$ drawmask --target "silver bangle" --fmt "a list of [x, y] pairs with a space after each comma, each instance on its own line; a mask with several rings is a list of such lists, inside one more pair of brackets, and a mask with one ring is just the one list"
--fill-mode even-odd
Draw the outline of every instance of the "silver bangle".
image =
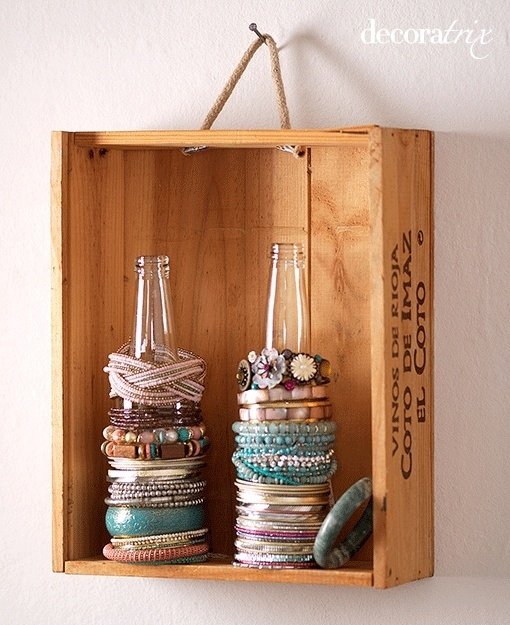
[[110, 507], [125, 507], [129, 508], [133, 507], [140, 508], [181, 508], [203, 504], [204, 502], [204, 498], [200, 498], [174, 502], [170, 501], [166, 501], [168, 498], [135, 499], [121, 500], [107, 498], [103, 501]]

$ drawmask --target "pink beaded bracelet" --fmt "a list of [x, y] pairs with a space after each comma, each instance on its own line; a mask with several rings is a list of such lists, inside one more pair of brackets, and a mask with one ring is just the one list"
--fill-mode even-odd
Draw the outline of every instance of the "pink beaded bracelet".
[[126, 562], [148, 562], [169, 561], [180, 558], [206, 554], [209, 549], [208, 543], [203, 543], [181, 547], [140, 549], [126, 550], [115, 549], [110, 542], [103, 549], [103, 554], [107, 559], [112, 560]]

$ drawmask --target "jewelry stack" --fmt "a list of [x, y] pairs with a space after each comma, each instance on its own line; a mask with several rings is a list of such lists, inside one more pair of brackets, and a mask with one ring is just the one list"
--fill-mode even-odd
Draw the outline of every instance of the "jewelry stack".
[[199, 403], [202, 391], [201, 383], [205, 375], [205, 364], [203, 359], [179, 349], [179, 354], [186, 362], [154, 364], [139, 361], [126, 355], [122, 349], [110, 356], [109, 366], [104, 369], [109, 373], [112, 389], [111, 396], [131, 401], [135, 407], [114, 408], [109, 411], [110, 424], [102, 431], [105, 439], [101, 448], [109, 463], [106, 526], [112, 538], [102, 551], [106, 558], [123, 562], [138, 563], [169, 564], [197, 563], [205, 561], [208, 553], [207, 530], [204, 526], [204, 491], [206, 483], [202, 476], [205, 452], [209, 443]]
[[294, 353], [287, 349], [280, 353], [275, 349], [264, 348], [260, 354], [252, 351], [239, 364], [237, 379], [240, 389], [238, 396], [239, 420], [233, 424], [236, 446], [232, 459], [237, 473], [237, 488], [236, 551], [234, 565], [255, 568], [307, 568], [316, 566], [313, 556], [314, 540], [331, 506], [331, 490], [329, 481], [337, 467], [334, 450], [336, 424], [331, 420], [331, 407], [325, 390], [331, 374], [330, 363], [318, 355], [314, 356], [304, 353]]

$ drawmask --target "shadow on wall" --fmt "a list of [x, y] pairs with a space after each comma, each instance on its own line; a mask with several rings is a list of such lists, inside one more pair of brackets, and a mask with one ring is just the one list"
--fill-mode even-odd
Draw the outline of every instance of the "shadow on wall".
[[[394, 99], [390, 100], [374, 82], [373, 77], [363, 72], [363, 66], [357, 58], [352, 58], [352, 48], [342, 47], [338, 40], [332, 45], [314, 31], [298, 31], [278, 49], [281, 51], [288, 47], [290, 69], [288, 76], [297, 78], [293, 86], [294, 98], [299, 104], [299, 115], [302, 120], [316, 119], [319, 111], [321, 117], [337, 120], [358, 120], [354, 125], [384, 119], [387, 124], [399, 125], [394, 121], [398, 107]], [[318, 66], [328, 77], [328, 85], [340, 85], [337, 98], [332, 98], [330, 89], [317, 93], [315, 77]], [[286, 77], [288, 72], [284, 72], [284, 80], [289, 81]], [[342, 126], [341, 122], [335, 121], [335, 125]], [[364, 119], [359, 121], [361, 111]]]
[[510, 428], [508, 417], [508, 372], [510, 364], [510, 335], [508, 328], [510, 313], [510, 206], [510, 136], [497, 137], [465, 134], [436, 133], [435, 264], [435, 293], [436, 467], [436, 551], [437, 573], [443, 575], [510, 576], [509, 534], [510, 500], [507, 495], [510, 478], [508, 451]]

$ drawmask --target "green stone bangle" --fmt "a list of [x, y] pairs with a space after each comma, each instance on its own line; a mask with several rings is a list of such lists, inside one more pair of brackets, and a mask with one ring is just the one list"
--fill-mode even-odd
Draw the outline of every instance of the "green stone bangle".
[[372, 480], [367, 477], [361, 479], [350, 487], [335, 504], [327, 516], [318, 533], [315, 542], [313, 552], [316, 562], [323, 568], [332, 569], [341, 567], [361, 548], [372, 532], [372, 501], [369, 502], [358, 522], [348, 536], [337, 548], [332, 548], [342, 529], [358, 507], [365, 501], [371, 497], [372, 491]]

